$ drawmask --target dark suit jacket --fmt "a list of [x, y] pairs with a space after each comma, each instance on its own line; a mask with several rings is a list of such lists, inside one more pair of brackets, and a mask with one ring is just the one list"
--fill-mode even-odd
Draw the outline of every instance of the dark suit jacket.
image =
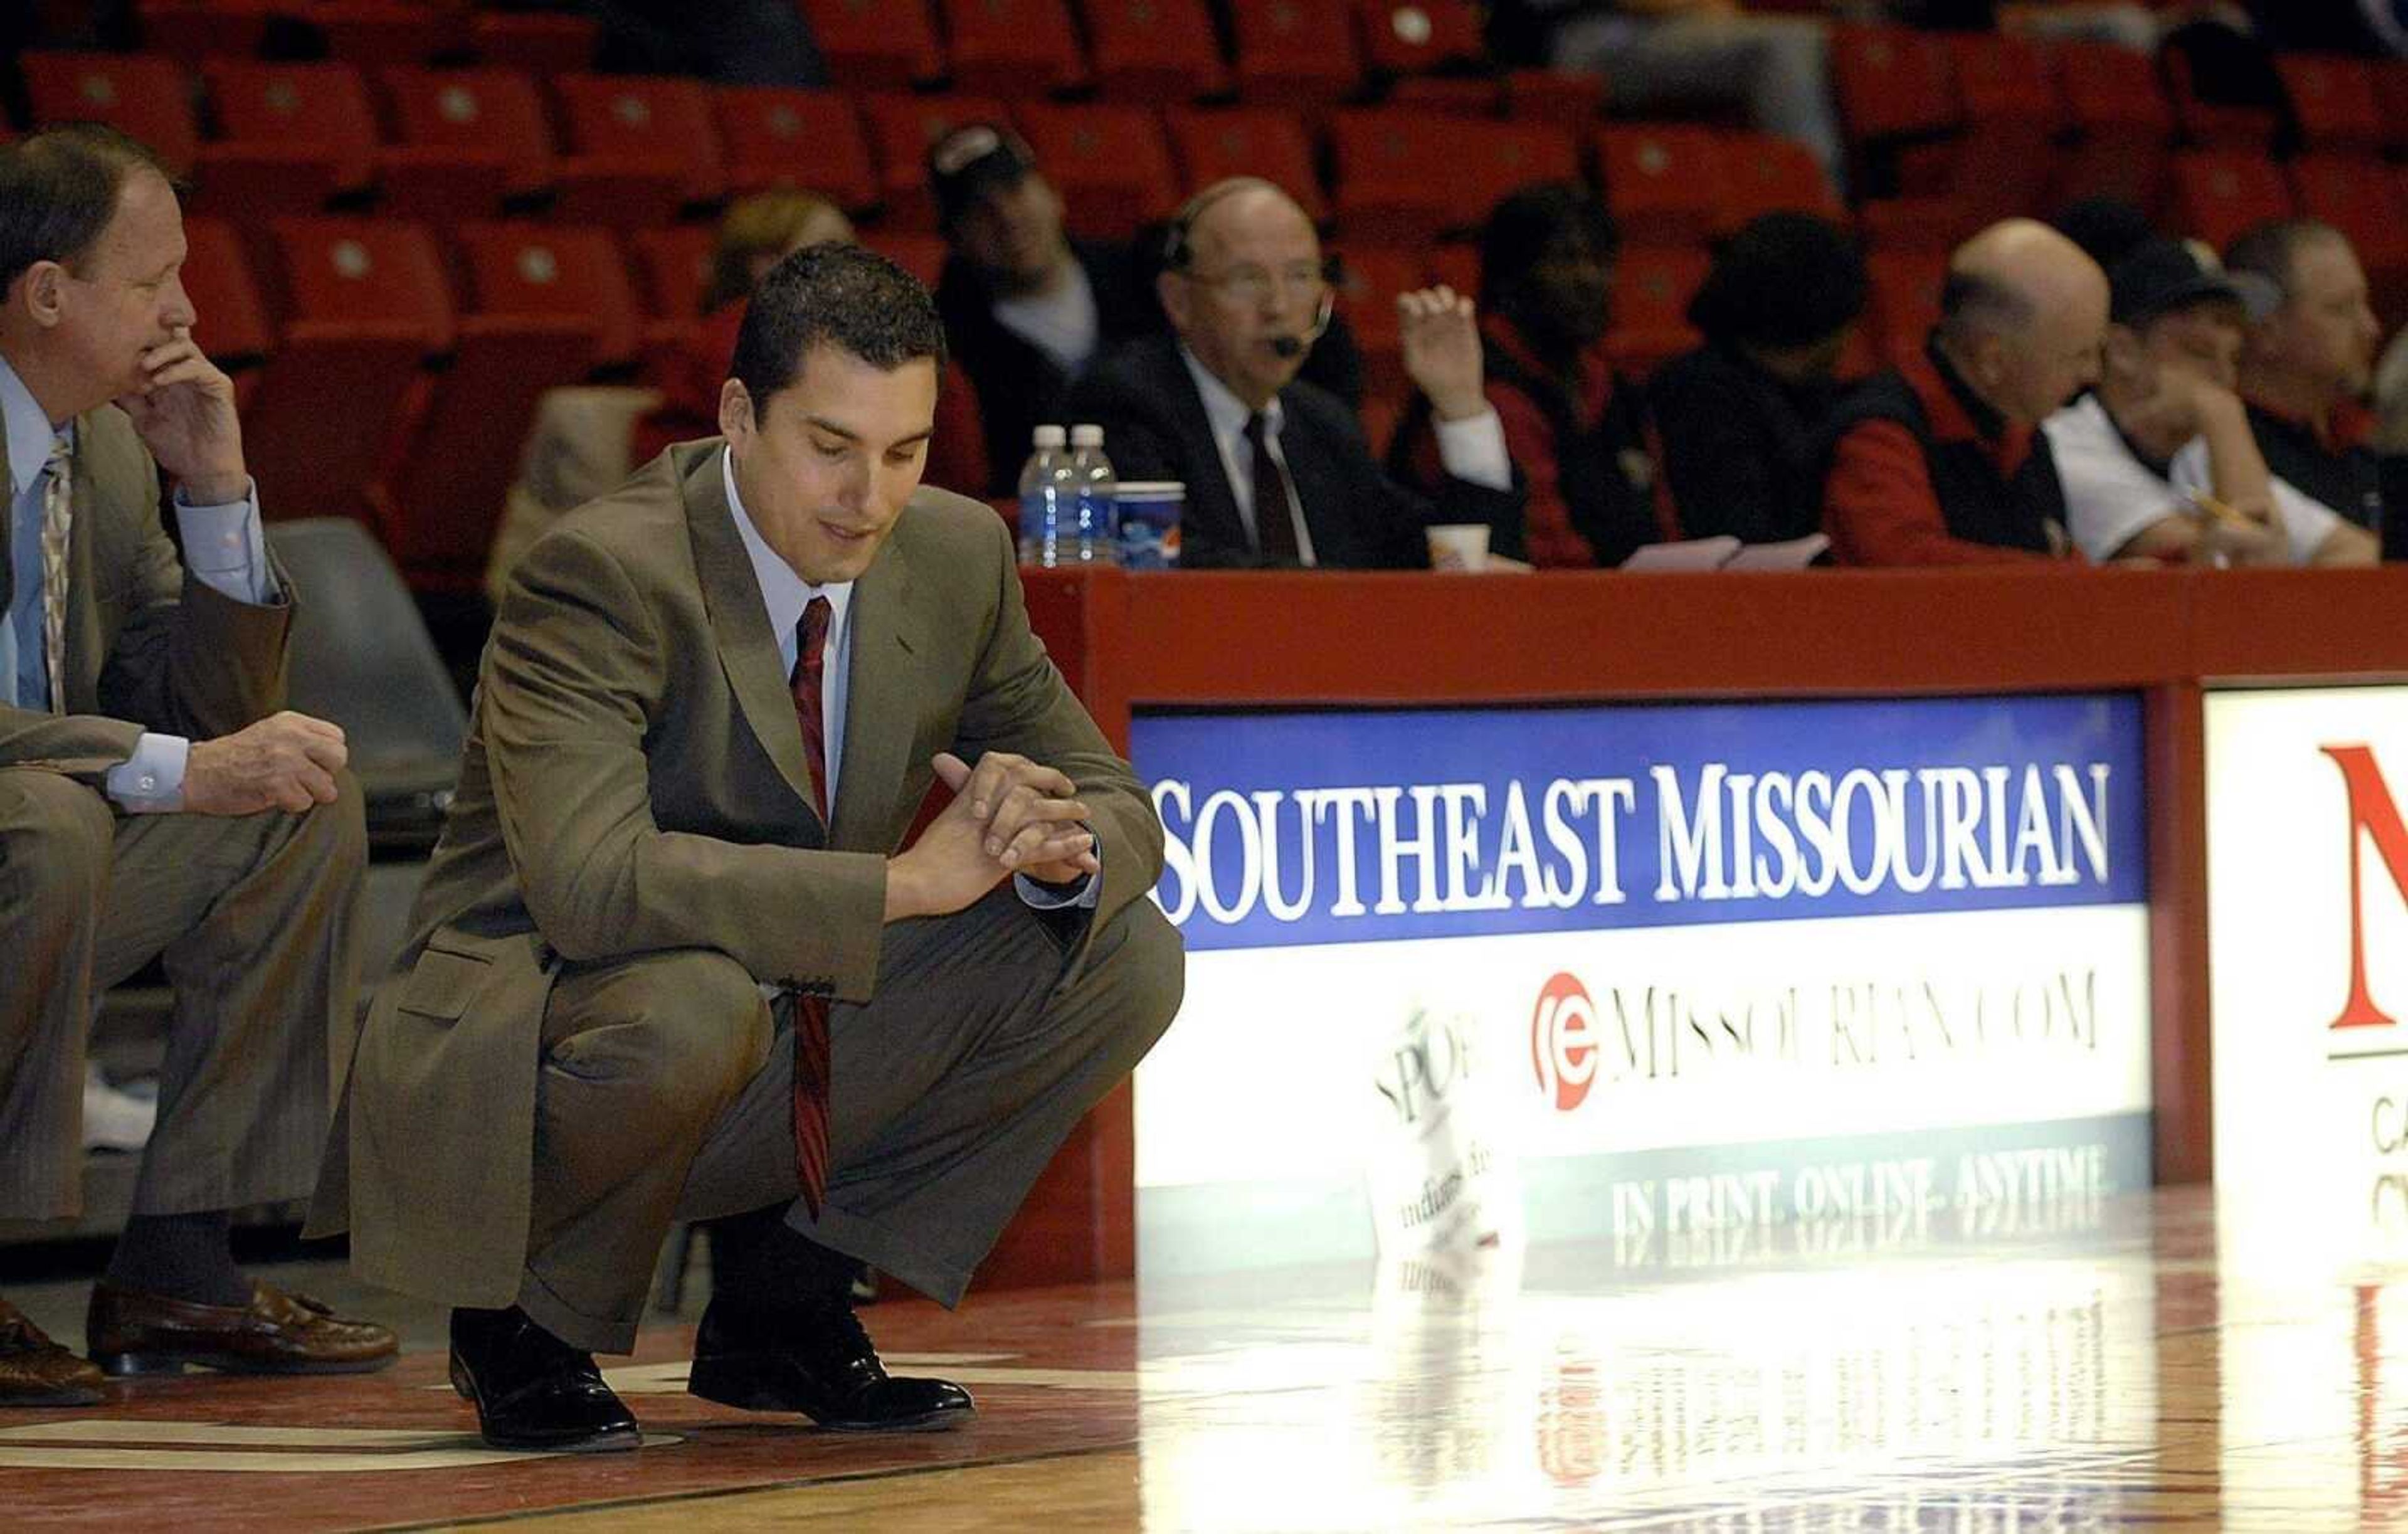
[[[1391, 479], [1375, 461], [1354, 416], [1333, 395], [1300, 380], [1283, 391], [1281, 445], [1321, 566], [1364, 568], [1426, 568], [1426, 526], [1474, 522], [1498, 529], [1498, 548], [1517, 547], [1524, 495], [1519, 485], [1504, 493], [1449, 477], [1435, 498], [1424, 496]], [[1187, 486], [1180, 560], [1187, 567], [1258, 566], [1264, 561], [1242, 522], [1197, 389], [1173, 337], [1144, 337], [1097, 361], [1062, 403], [1065, 415], [1104, 426], [1106, 452], [1122, 480], [1176, 480]]]
[[515, 566], [485, 653], [458, 789], [411, 918], [414, 934], [365, 1022], [331, 1136], [312, 1229], [351, 1228], [353, 1269], [373, 1283], [456, 1304], [506, 1305], [525, 1257], [541, 1020], [558, 966], [693, 946], [724, 952], [758, 978], [851, 1003], [872, 995], [881, 944], [886, 867], [932, 781], [931, 754], [1010, 750], [1060, 768], [1091, 810], [1105, 872], [1092, 920], [1071, 941], [1074, 966], [1092, 933], [1153, 888], [1161, 869], [1162, 832], [1145, 791], [1073, 696], [1029, 626], [1008, 528], [985, 506], [923, 487], [853, 590], [848, 713], [837, 798], [825, 826], [812, 811], [801, 732], [761, 594], [724, 490], [718, 437], [672, 447], [620, 489], [563, 518]]
[[[259, 607], [238, 602], [188, 575], [160, 521], [158, 470], [122, 410], [108, 405], [78, 418], [65, 627], [64, 714], [0, 707], [0, 767], [38, 767], [93, 781], [133, 754], [145, 730], [205, 740], [234, 732], [283, 707], [286, 642], [293, 612], [290, 581], [277, 572], [285, 597]], [[5, 613], [18, 580], [39, 581], [40, 570], [12, 571], [7, 538], [0, 536], [0, 613]], [[0, 495], [12, 483], [0, 441]]]

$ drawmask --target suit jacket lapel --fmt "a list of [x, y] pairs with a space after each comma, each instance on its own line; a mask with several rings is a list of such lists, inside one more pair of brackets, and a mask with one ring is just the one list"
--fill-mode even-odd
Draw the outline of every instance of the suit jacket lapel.
[[724, 673], [751, 728], [809, 817], [812, 793], [794, 702], [782, 667], [778, 640], [770, 631], [765, 602], [724, 492], [717, 449], [687, 466], [682, 490], [696, 567]]
[[910, 769], [918, 697], [916, 652], [922, 640], [910, 597], [910, 572], [900, 551], [891, 540], [854, 584], [850, 609], [851, 641], [845, 724], [830, 846], [844, 851], [891, 853], [897, 791]]
[[8, 461], [6, 430], [0, 430], [0, 495], [7, 495], [7, 515], [0, 515], [0, 621], [4, 621], [14, 601], [13, 545], [14, 539], [13, 509], [15, 497], [13, 472]]

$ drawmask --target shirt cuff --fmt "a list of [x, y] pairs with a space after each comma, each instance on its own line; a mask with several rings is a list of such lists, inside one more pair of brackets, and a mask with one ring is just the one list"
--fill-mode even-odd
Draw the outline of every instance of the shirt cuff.
[[254, 480], [243, 500], [201, 507], [187, 502], [182, 487], [177, 489], [174, 501], [187, 566], [198, 579], [236, 601], [260, 606], [277, 600], [280, 595], [266, 553]]
[[127, 812], [136, 814], [174, 812], [181, 810], [190, 743], [186, 738], [144, 732], [132, 756], [108, 770], [105, 781], [106, 794]]
[[1493, 490], [1508, 493], [1512, 487], [1512, 468], [1500, 418], [1493, 408], [1476, 416], [1455, 421], [1433, 420], [1440, 463], [1449, 476]]
[[[1101, 881], [1099, 873], [1086, 876], [1078, 886], [1068, 890], [1048, 887], [1023, 874], [1014, 874], [1014, 886], [1024, 903], [1034, 910], [1095, 909], [1098, 903]], [[1101, 851], [1098, 845], [1096, 854], [1100, 865]]]

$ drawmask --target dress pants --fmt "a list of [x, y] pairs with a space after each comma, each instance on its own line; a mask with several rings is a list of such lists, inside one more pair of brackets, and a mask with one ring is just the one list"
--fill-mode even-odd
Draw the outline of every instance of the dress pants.
[[1069, 1129], [1143, 1057], [1177, 1011], [1184, 982], [1180, 937], [1150, 901], [1135, 902], [1097, 933], [1077, 977], [1067, 980], [1068, 926], [1084, 913], [1033, 911], [1008, 883], [960, 913], [887, 925], [872, 1000], [832, 1008], [831, 1174], [823, 1213], [813, 1222], [799, 1201], [792, 1131], [791, 1003], [768, 1003], [742, 967], [714, 951], [685, 950], [565, 968], [554, 982], [542, 1033], [528, 1258], [518, 1302], [544, 1328], [586, 1351], [623, 1353], [632, 1349], [661, 1242], [674, 1220], [716, 1217], [787, 1201], [793, 1228], [952, 1306]]
[[343, 773], [338, 800], [300, 814], [120, 816], [94, 788], [45, 769], [5, 768], [0, 770], [0, 1220], [69, 1217], [81, 1208], [81, 1102], [87, 1040], [97, 994], [162, 956], [175, 996], [155, 1130], [142, 1158], [132, 1211], [144, 1216], [211, 1211], [308, 1197], [314, 1183], [328, 1112], [330, 1038], [351, 1033], [355, 992], [354, 928], [366, 848], [360, 785]]

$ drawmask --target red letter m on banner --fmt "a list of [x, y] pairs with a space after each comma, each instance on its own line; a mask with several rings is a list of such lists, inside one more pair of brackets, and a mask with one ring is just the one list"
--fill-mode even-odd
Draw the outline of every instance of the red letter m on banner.
[[2408, 831], [2370, 748], [2362, 745], [2319, 747], [2341, 769], [2347, 786], [2348, 807], [2351, 960], [2350, 990], [2343, 1011], [2329, 1026], [2333, 1028], [2392, 1025], [2395, 1020], [2378, 1009], [2368, 993], [2365, 976], [2360, 831], [2372, 839], [2396, 893], [2408, 901]]

